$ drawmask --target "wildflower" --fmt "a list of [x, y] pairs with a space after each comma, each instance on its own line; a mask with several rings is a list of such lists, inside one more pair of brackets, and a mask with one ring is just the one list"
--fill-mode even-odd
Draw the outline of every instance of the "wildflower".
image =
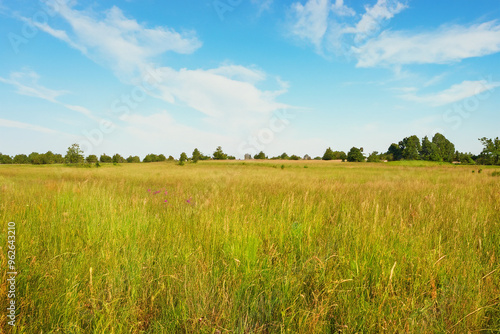
[[167, 198], [165, 201], [164, 199], [164, 203], [167, 203], [168, 202]]
[[190, 198], [185, 201], [189, 204], [191, 203], [191, 198]]

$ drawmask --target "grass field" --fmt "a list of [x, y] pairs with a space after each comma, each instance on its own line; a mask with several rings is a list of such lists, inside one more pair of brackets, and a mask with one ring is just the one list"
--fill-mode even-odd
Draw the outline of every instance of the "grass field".
[[[500, 332], [500, 178], [491, 175], [495, 169], [462, 166], [313, 162], [208, 162], [179, 166], [170, 163], [109, 165], [101, 168], [73, 168], [62, 166], [0, 166], [1, 265], [7, 267], [7, 222], [16, 222], [17, 310], [16, 333], [337, 333], [373, 333], [382, 332], [433, 333]], [[7, 270], [3, 270], [0, 291], [1, 310], [6, 310]], [[6, 328], [6, 311], [1, 311], [1, 325]]]

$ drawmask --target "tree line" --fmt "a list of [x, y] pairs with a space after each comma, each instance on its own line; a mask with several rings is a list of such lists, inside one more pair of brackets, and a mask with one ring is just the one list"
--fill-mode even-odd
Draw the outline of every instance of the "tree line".
[[[408, 160], [418, 160], [467, 164], [494, 165], [500, 165], [500, 141], [498, 137], [492, 139], [484, 137], [479, 139], [484, 148], [478, 156], [471, 153], [463, 153], [455, 150], [455, 145], [440, 133], [436, 133], [431, 140], [426, 136], [420, 140], [416, 135], [409, 136], [396, 143], [392, 143], [385, 153], [373, 152], [365, 156], [362, 148], [353, 147], [346, 153], [342, 151], [334, 151], [329, 147], [322, 156], [317, 156], [313, 160], [339, 160], [351, 162], [374, 162]], [[196, 147], [189, 158], [184, 151], [177, 160], [172, 156], [167, 157], [162, 154], [148, 154], [141, 160], [139, 156], [130, 156], [126, 159], [119, 154], [111, 156], [103, 154], [98, 157], [94, 155], [85, 156], [78, 144], [73, 144], [68, 150], [65, 156], [55, 154], [50, 151], [41, 154], [34, 152], [28, 155], [20, 154], [13, 156], [0, 154], [0, 164], [75, 164], [100, 165], [100, 163], [147, 163], [154, 162], [175, 161], [182, 165], [188, 162], [196, 163], [201, 160], [233, 160], [236, 158], [223, 152], [221, 145], [211, 155], [204, 155]], [[312, 158], [307, 154], [303, 157], [296, 155], [290, 156], [286, 153], [270, 158], [262, 151], [252, 156], [245, 153], [245, 159], [266, 160], [311, 160]]]

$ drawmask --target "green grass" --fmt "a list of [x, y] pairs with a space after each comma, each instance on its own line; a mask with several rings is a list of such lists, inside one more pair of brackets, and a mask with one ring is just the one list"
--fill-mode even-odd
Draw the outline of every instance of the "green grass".
[[[181, 166], [169, 163], [108, 165], [101, 168], [70, 168], [62, 166], [0, 166], [1, 265], [7, 267], [7, 222], [16, 221], [18, 316], [17, 333], [273, 333], [387, 332], [429, 333], [500, 332], [500, 178], [491, 177], [491, 173], [470, 173], [478, 167], [443, 165], [354, 164], [316, 161], [306, 162], [203, 162]], [[0, 286], [1, 308], [6, 309], [6, 274], [4, 269]], [[5, 329], [6, 313], [1, 311], [0, 320]]]

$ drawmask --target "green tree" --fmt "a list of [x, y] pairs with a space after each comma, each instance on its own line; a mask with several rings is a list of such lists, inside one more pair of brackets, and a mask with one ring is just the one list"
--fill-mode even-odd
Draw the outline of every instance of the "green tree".
[[55, 154], [54, 157], [54, 163], [59, 164], [60, 164], [64, 163], [64, 157], [60, 154]]
[[481, 143], [484, 147], [480, 157], [482, 157], [481, 162], [486, 164], [490, 164], [499, 165], [500, 163], [500, 141], [499, 137], [491, 139], [484, 137], [479, 139]]
[[161, 154], [157, 156], [157, 160], [155, 161], [159, 162], [163, 162], [167, 160], [165, 156], [166, 155]]
[[392, 161], [397, 161], [401, 160], [403, 156], [402, 154], [402, 150], [398, 144], [392, 143], [388, 149], [387, 153], [387, 160]]
[[90, 155], [86, 157], [86, 162], [90, 164], [95, 164], [98, 160], [97, 156], [95, 155]]
[[422, 150], [420, 142], [420, 140], [417, 136], [413, 135], [414, 136], [407, 137], [403, 139], [403, 140], [399, 142], [399, 146], [402, 152], [402, 155], [403, 159], [408, 160], [419, 160], [420, 158], [420, 151]]
[[185, 161], [189, 160], [188, 159], [187, 154], [184, 152], [182, 152], [179, 159], [179, 165], [182, 165], [180, 166], [184, 165]]
[[228, 158], [227, 154], [224, 153], [221, 147], [222, 146], [218, 146], [216, 150], [213, 154], [213, 159], [216, 160], [224, 160], [228, 159]]
[[380, 162], [381, 160], [379, 153], [376, 151], [372, 152], [369, 156], [368, 155], [367, 162]]
[[139, 156], [130, 156], [126, 159], [128, 163], [140, 163], [141, 161]]
[[117, 163], [123, 163], [127, 161], [119, 154], [115, 154], [112, 159], [112, 162], [116, 164]]
[[289, 159], [290, 160], [301, 160], [301, 157], [296, 155], [291, 155]]
[[288, 160], [289, 158], [289, 157], [286, 152], [285, 152], [281, 154], [278, 158], [282, 160]]
[[83, 152], [78, 144], [74, 144], [68, 148], [65, 158], [65, 162], [69, 164], [82, 163], [83, 163], [84, 159]]
[[443, 160], [441, 156], [438, 148], [436, 144], [430, 141], [426, 135], [422, 140], [421, 150], [420, 155], [422, 160], [431, 161], [441, 161]]
[[8, 155], [4, 155], [0, 153], [0, 164], [12, 164], [13, 162], [13, 161], [12, 157]]
[[43, 165], [44, 164], [51, 164], [55, 163], [55, 154], [53, 152], [49, 151], [44, 154], [41, 155]]
[[35, 152], [31, 152], [33, 153], [29, 154], [28, 158], [31, 164], [42, 164], [42, 158], [41, 158], [39, 153]]
[[327, 148], [322, 158], [322, 160], [333, 160], [334, 158], [334, 154], [333, 150], [329, 147], [330, 148]]
[[361, 149], [354, 147], [353, 146], [349, 152], [348, 151], [347, 157], [347, 161], [352, 162], [361, 162], [365, 161], [365, 158], [362, 152], [361, 153]]
[[148, 163], [153, 162], [157, 162], [158, 160], [158, 156], [154, 154], [148, 154], [148, 156], [147, 154], [143, 160], [143, 162]]
[[347, 158], [347, 154], [345, 152], [341, 151], [334, 151], [334, 159], [337, 160], [342, 160], [344, 162]]
[[254, 155], [254, 159], [259, 160], [263, 160], [267, 159], [267, 158], [264, 152], [262, 151], [258, 153], [259, 154]]
[[193, 163], [197, 163], [200, 159], [201, 155], [201, 152], [196, 148], [195, 148], [192, 154], [192, 161]]
[[30, 162], [28, 156], [24, 154], [19, 154], [14, 157], [13, 162], [15, 164], [29, 164]]
[[101, 155], [99, 161], [102, 163], [112, 163], [113, 161], [112, 157], [109, 156], [104, 153], [104, 154]]
[[432, 139], [432, 143], [435, 144], [439, 153], [440, 159], [441, 157], [443, 161], [449, 162], [453, 162], [455, 153], [455, 148], [454, 144], [449, 141], [445, 136], [439, 133], [436, 133]]
[[460, 164], [465, 165], [474, 165], [475, 163], [475, 162], [472, 157], [472, 154], [470, 153], [462, 153], [457, 151], [455, 154], [455, 156], [454, 160], [460, 162]]

